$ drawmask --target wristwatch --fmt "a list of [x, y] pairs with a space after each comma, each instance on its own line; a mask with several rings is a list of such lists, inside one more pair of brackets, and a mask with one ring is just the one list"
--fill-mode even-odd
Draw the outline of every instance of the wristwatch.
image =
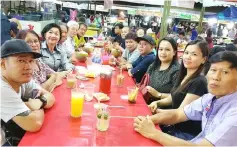
[[43, 96], [39, 96], [35, 98], [38, 99], [42, 102], [42, 107], [41, 105], [40, 109], [43, 109], [47, 103], [47, 99]]

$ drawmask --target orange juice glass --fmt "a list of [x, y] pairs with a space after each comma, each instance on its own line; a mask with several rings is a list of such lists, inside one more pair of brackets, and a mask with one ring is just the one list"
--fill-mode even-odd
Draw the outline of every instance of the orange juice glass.
[[131, 103], [136, 103], [138, 91], [136, 88], [137, 87], [127, 87], [128, 93], [128, 102]]
[[84, 93], [77, 88], [73, 89], [71, 91], [71, 116], [75, 118], [81, 117], [83, 109], [84, 101]]

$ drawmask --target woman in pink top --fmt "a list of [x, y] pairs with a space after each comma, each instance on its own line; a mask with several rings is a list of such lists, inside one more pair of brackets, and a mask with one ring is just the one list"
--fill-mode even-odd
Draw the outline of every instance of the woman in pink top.
[[[62, 79], [66, 74], [66, 72], [57, 73], [53, 70], [39, 58], [40, 59], [36, 59], [35, 70], [34, 68], [33, 74], [33, 78], [35, 81], [37, 83], [43, 87], [41, 88], [47, 89], [45, 90], [51, 91], [57, 86], [62, 84]], [[32, 50], [36, 52], [40, 52], [41, 45], [39, 37], [37, 33], [32, 30], [23, 30], [18, 33], [16, 38], [19, 39], [25, 40], [28, 45], [32, 48]]]

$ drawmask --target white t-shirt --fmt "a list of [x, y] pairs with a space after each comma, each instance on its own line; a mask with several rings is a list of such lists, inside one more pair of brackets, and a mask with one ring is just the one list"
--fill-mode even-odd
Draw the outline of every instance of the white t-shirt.
[[16, 93], [10, 85], [1, 78], [0, 80], [1, 82], [1, 119], [6, 123], [10, 120], [17, 115], [21, 113], [29, 110], [29, 109], [22, 100], [21, 97], [28, 98], [32, 97], [31, 96], [31, 93], [33, 89], [40, 89], [40, 86], [38, 85], [32, 80], [28, 83], [22, 85], [20, 89], [19, 93]]
[[[27, 99], [31, 97], [31, 93], [33, 89], [40, 89], [40, 85], [37, 85], [32, 79], [29, 83], [23, 84], [20, 88], [20, 89], [19, 93], [15, 93], [17, 92], [5, 81], [4, 81], [1, 76], [0, 80], [1, 84], [1, 114], [0, 118], [6, 123], [10, 120], [17, 115], [21, 113], [29, 110], [29, 109], [21, 99], [22, 97]], [[5, 132], [4, 132], [1, 127], [1, 145], [5, 144], [6, 142], [5, 136]]]

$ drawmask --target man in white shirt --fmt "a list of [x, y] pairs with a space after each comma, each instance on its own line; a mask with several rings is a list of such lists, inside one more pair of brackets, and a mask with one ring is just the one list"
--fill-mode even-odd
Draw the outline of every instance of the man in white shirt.
[[75, 21], [69, 21], [67, 24], [68, 28], [69, 28], [68, 32], [68, 36], [66, 41], [63, 44], [63, 46], [66, 46], [66, 48], [62, 48], [65, 52], [67, 55], [68, 59], [71, 58], [72, 55], [75, 51], [75, 44], [76, 46], [74, 39], [74, 38], [77, 34], [77, 32], [79, 28], [79, 24]]
[[[44, 108], [48, 108], [52, 107], [55, 101], [54, 96], [50, 93], [43, 89], [32, 80], [33, 68], [34, 63], [35, 65], [34, 59], [43, 56], [37, 52], [33, 52], [31, 48], [22, 40], [14, 39], [5, 42], [1, 47], [1, 85], [1, 126], [5, 133], [8, 132], [5, 137], [12, 137], [19, 138], [23, 137], [25, 131], [34, 132], [39, 131], [43, 124], [44, 118]], [[17, 145], [18, 141], [17, 143], [11, 145]]]

